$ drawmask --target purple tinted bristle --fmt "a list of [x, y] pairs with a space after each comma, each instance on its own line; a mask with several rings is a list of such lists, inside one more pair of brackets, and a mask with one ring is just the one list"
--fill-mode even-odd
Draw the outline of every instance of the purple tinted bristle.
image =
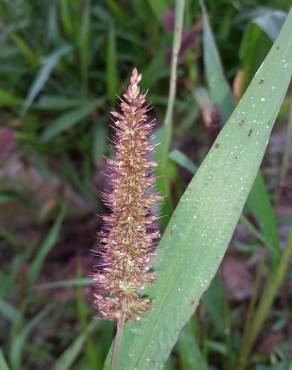
[[106, 176], [110, 183], [110, 191], [105, 191], [102, 195], [104, 202], [111, 210], [111, 214], [102, 216], [104, 225], [103, 230], [99, 233], [100, 245], [95, 253], [98, 257], [93, 275], [95, 290], [94, 303], [100, 314], [105, 319], [116, 321], [123, 315], [125, 321], [138, 319], [143, 313], [152, 309], [152, 305], [149, 299], [140, 296], [144, 286], [153, 282], [155, 274], [150, 271], [152, 258], [155, 254], [156, 242], [160, 235], [157, 226], [158, 216], [152, 214], [153, 208], [161, 199], [159, 195], [155, 194], [153, 189], [155, 178], [152, 174], [158, 163], [150, 160], [151, 154], [155, 146], [149, 143], [149, 139], [155, 120], [148, 121], [147, 112], [152, 108], [145, 104], [145, 94], [141, 93], [138, 85], [142, 77], [135, 67], [130, 78], [130, 83], [120, 101], [121, 113], [112, 110], [111, 114], [113, 118], [115, 137], [111, 141], [115, 154], [115, 160], [107, 159]]

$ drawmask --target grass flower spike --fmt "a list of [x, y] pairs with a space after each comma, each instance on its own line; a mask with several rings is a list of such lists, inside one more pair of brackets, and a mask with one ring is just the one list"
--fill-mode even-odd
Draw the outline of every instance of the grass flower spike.
[[155, 274], [150, 271], [152, 259], [155, 253], [155, 241], [160, 236], [159, 232], [155, 227], [156, 216], [151, 212], [161, 197], [153, 192], [154, 178], [152, 173], [157, 163], [150, 160], [150, 155], [155, 147], [148, 141], [154, 122], [149, 122], [147, 115], [148, 108], [144, 105], [145, 101], [145, 94], [141, 93], [138, 85], [142, 77], [135, 68], [132, 73], [129, 85], [124, 94], [120, 104], [121, 113], [113, 111], [116, 135], [114, 142], [115, 160], [108, 159], [108, 175], [112, 188], [111, 192], [105, 195], [106, 201], [111, 210], [111, 214], [103, 216], [104, 228], [101, 234], [101, 244], [98, 250], [98, 254], [101, 258], [102, 262], [99, 270], [94, 273], [94, 280], [96, 289], [94, 303], [103, 318], [118, 322], [122, 317], [124, 321], [139, 319], [143, 313], [152, 309], [152, 305], [149, 299], [142, 296], [141, 292], [146, 284], [153, 282]]

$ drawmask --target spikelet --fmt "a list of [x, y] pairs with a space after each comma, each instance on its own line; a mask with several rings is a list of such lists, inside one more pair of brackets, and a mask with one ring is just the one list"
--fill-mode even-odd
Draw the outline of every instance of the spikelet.
[[115, 111], [111, 112], [114, 119], [116, 133], [114, 142], [115, 160], [107, 159], [107, 167], [112, 188], [112, 192], [106, 195], [106, 202], [111, 210], [110, 215], [103, 216], [104, 228], [101, 234], [101, 244], [97, 251], [102, 261], [100, 268], [94, 273], [93, 278], [95, 285], [94, 304], [104, 319], [117, 321], [123, 316], [125, 321], [139, 319], [143, 313], [152, 309], [152, 305], [149, 299], [140, 296], [145, 285], [153, 282], [155, 275], [150, 269], [152, 259], [155, 253], [155, 242], [160, 235], [155, 226], [157, 216], [153, 214], [152, 210], [161, 197], [153, 192], [154, 178], [152, 173], [157, 164], [149, 159], [154, 146], [148, 141], [154, 122], [149, 122], [147, 115], [147, 109], [144, 105], [145, 101], [145, 94], [141, 93], [138, 85], [142, 77], [135, 68], [132, 72], [130, 83], [124, 94], [120, 104], [121, 114]]

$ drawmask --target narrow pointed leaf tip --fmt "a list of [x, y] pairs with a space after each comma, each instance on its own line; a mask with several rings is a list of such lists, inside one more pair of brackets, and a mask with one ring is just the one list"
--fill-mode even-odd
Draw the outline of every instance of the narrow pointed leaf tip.
[[145, 94], [140, 92], [139, 83], [143, 76], [134, 68], [130, 79], [130, 83], [122, 97], [120, 105], [121, 113], [113, 111], [115, 130], [114, 148], [115, 160], [107, 159], [107, 173], [112, 189], [105, 196], [105, 203], [111, 210], [111, 214], [103, 216], [104, 226], [100, 234], [100, 244], [97, 251], [99, 268], [94, 272], [93, 278], [95, 286], [94, 303], [99, 312], [104, 319], [116, 321], [123, 317], [127, 320], [138, 320], [143, 313], [153, 308], [151, 301], [147, 298], [141, 296], [141, 292], [146, 284], [152, 283], [155, 277], [154, 273], [149, 271], [152, 259], [155, 254], [155, 242], [160, 236], [159, 232], [155, 227], [157, 216], [151, 211], [161, 197], [153, 192], [154, 177], [152, 173], [157, 164], [149, 159], [154, 147], [149, 141], [149, 136], [155, 122], [149, 122], [145, 105]]

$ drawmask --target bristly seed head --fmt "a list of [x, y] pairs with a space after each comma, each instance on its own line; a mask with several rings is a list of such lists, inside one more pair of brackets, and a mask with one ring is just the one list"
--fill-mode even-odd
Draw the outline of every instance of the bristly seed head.
[[120, 103], [121, 113], [115, 111], [111, 112], [115, 120], [115, 129], [116, 133], [114, 142], [115, 160], [107, 160], [109, 176], [112, 187], [112, 192], [106, 195], [106, 203], [111, 209], [110, 215], [103, 215], [104, 229], [101, 233], [101, 244], [98, 249], [98, 253], [101, 257], [102, 261], [100, 268], [95, 272], [93, 278], [95, 285], [94, 304], [104, 319], [116, 321], [123, 315], [126, 321], [139, 319], [141, 314], [152, 309], [152, 305], [149, 299], [141, 296], [141, 292], [146, 284], [152, 283], [155, 278], [155, 274], [149, 271], [155, 248], [155, 242], [161, 235], [154, 225], [158, 217], [152, 213], [153, 208], [160, 199], [160, 195], [155, 194], [153, 190], [154, 180], [152, 173], [157, 164], [149, 159], [154, 146], [148, 141], [154, 122], [148, 122], [147, 109], [144, 105], [145, 101], [145, 94], [141, 93], [138, 85], [142, 77], [135, 68], [132, 72], [129, 85], [126, 90]]

